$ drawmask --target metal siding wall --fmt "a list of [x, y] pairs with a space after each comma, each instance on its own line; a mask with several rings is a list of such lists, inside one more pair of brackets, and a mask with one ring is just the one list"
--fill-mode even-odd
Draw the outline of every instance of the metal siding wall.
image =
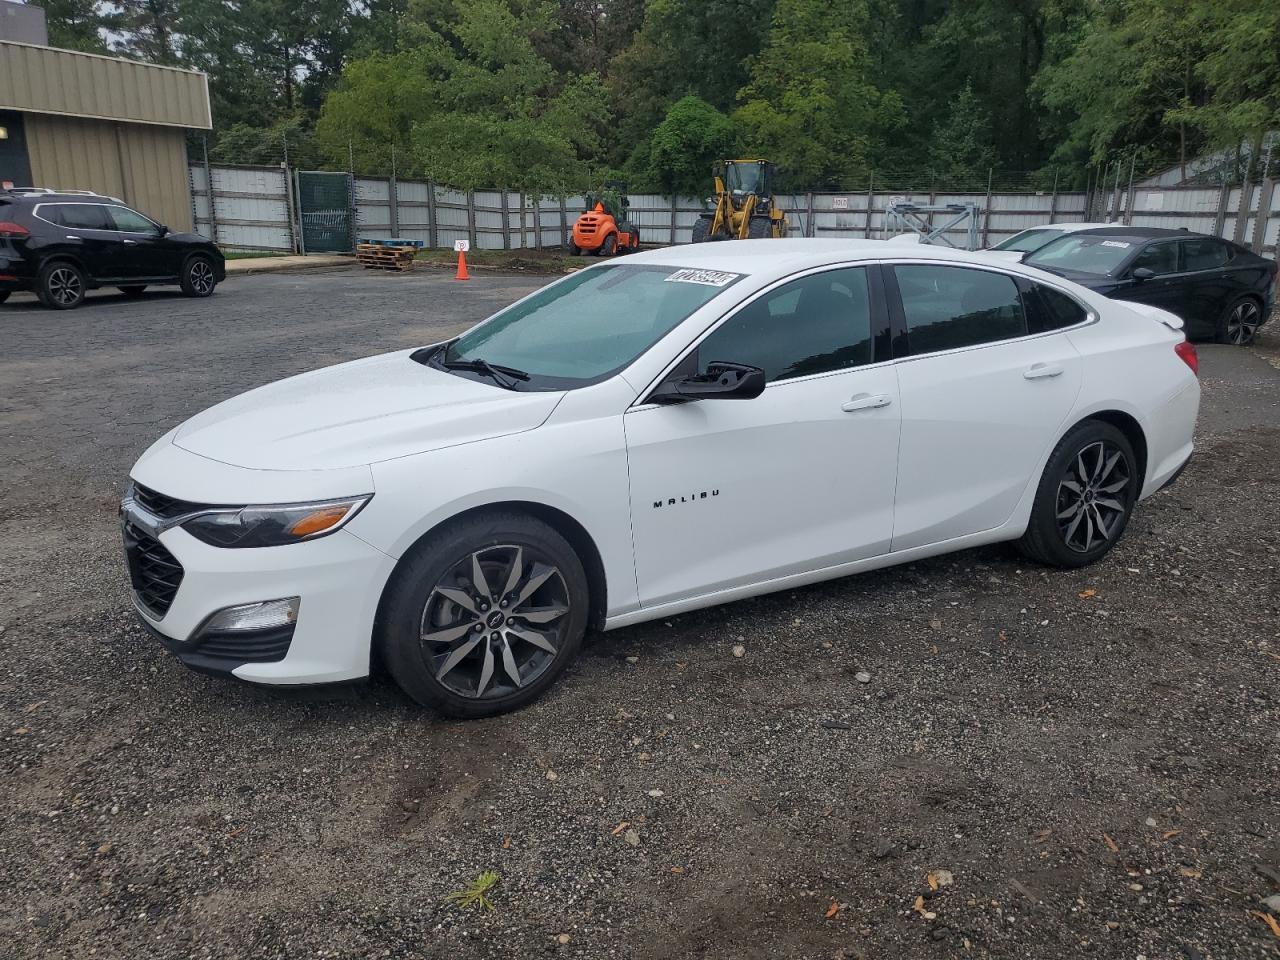
[[191, 230], [192, 220], [184, 133], [181, 129], [28, 113], [25, 123], [34, 185], [65, 189], [91, 190], [122, 199], [149, 216], [181, 231]]
[[113, 125], [107, 121], [88, 120], [50, 115], [29, 114], [25, 126], [34, 185], [62, 189], [83, 189], [123, 198], [126, 190], [119, 149]]
[[206, 129], [211, 128], [206, 76], [202, 73], [52, 48], [4, 42], [0, 41], [0, 106], [36, 113], [49, 113]]

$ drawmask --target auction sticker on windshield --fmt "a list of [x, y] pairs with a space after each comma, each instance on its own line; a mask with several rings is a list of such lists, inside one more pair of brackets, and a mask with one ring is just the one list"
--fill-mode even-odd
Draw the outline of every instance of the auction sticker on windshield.
[[665, 282], [680, 282], [723, 287], [740, 278], [741, 274], [711, 270], [686, 268], [677, 271], [665, 278]]
[[1103, 240], [1101, 245], [1126, 249], [1132, 245], [1128, 242], [1107, 240]]

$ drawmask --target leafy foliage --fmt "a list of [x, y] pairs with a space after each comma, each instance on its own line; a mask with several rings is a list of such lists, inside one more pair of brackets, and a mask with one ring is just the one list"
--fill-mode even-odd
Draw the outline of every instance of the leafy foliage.
[[486, 910], [491, 911], [495, 909], [487, 895], [498, 883], [500, 879], [499, 875], [492, 871], [485, 871], [480, 874], [464, 888], [446, 895], [444, 899], [448, 902], [461, 907], [473, 907], [478, 910]]
[[515, 0], [44, 0], [53, 44], [192, 67], [208, 73], [215, 123], [210, 149], [217, 158], [259, 163], [287, 140], [291, 156], [345, 170], [422, 174], [463, 187], [502, 186], [534, 193], [579, 192], [608, 172], [621, 172], [637, 188], [700, 194], [708, 189], [711, 162], [739, 152], [775, 160], [781, 190], [862, 186], [868, 177], [918, 186], [979, 183], [991, 169], [1022, 172], [1023, 180], [1085, 182], [1087, 169], [1133, 160], [1139, 172], [1190, 159], [1208, 147], [1243, 148], [1256, 157], [1265, 136], [1280, 129], [1280, 3], [1245, 0], [845, 0]]

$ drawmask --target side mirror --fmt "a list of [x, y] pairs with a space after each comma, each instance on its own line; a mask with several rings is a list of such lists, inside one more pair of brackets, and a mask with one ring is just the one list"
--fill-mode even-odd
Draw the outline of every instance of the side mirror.
[[1131, 275], [1134, 280], [1140, 282], [1144, 282], [1153, 279], [1156, 275], [1154, 271], [1149, 268], [1143, 267], [1138, 267], [1133, 270]]
[[650, 397], [651, 402], [669, 404], [705, 399], [754, 399], [764, 391], [766, 383], [765, 372], [760, 368], [748, 365], [726, 362], [710, 362], [706, 374], [687, 376], [665, 382]]

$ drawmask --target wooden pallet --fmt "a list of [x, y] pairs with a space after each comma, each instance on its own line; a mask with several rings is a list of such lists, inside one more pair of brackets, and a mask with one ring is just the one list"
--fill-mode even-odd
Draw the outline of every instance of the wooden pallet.
[[414, 246], [401, 246], [395, 247], [371, 243], [359, 243], [356, 249], [357, 261], [367, 269], [377, 269], [397, 271], [404, 271], [410, 269], [418, 248]]

